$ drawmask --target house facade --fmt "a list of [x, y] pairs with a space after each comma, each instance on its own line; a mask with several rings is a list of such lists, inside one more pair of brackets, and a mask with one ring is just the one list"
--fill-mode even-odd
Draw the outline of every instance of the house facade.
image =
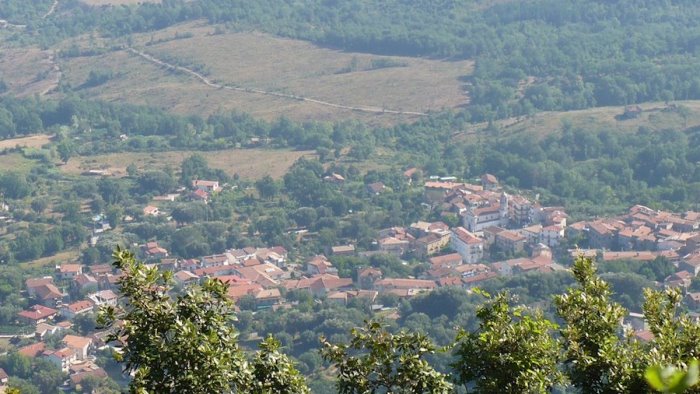
[[452, 230], [450, 240], [450, 247], [461, 256], [464, 263], [469, 264], [478, 263], [483, 258], [484, 250], [484, 244], [483, 240], [463, 227], [458, 227]]

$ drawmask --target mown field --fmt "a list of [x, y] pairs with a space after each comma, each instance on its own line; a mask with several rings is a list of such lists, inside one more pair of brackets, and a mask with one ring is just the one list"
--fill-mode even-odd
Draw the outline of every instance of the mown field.
[[[265, 149], [231, 149], [226, 150], [207, 152], [200, 152], [212, 168], [221, 169], [231, 176], [236, 174], [245, 179], [257, 179], [267, 175], [277, 178], [282, 177], [296, 160], [302, 157], [314, 155], [311, 151], [271, 150]], [[173, 170], [178, 170], [183, 160], [197, 152], [189, 151], [173, 151], [169, 152], [143, 153], [118, 153], [95, 156], [73, 157], [60, 169], [69, 174], [78, 175], [88, 170], [105, 170], [118, 177], [126, 175], [126, 168], [133, 163], [139, 170], [162, 169], [169, 168]]]
[[[424, 112], [467, 105], [469, 99], [459, 78], [472, 72], [472, 61], [456, 62], [417, 58], [382, 56], [344, 52], [321, 47], [302, 41], [279, 38], [254, 32], [215, 34], [215, 27], [191, 23], [148, 34], [134, 36], [135, 44], [150, 54], [191, 67], [204, 70], [208, 78], [221, 84], [297, 95], [347, 106], [367, 106], [402, 111]], [[99, 56], [62, 59], [61, 64], [65, 81], [75, 88], [84, 84], [91, 70], [112, 70], [114, 77], [105, 84], [80, 90], [84, 94], [103, 99], [152, 105], [181, 113], [210, 113], [220, 109], [237, 109], [265, 119], [272, 119], [284, 115], [296, 120], [321, 120], [360, 119], [377, 124], [391, 124], [416, 118], [408, 115], [371, 114], [325, 106], [320, 104], [259, 94], [210, 88], [191, 76], [166, 70], [134, 55], [119, 51]]]

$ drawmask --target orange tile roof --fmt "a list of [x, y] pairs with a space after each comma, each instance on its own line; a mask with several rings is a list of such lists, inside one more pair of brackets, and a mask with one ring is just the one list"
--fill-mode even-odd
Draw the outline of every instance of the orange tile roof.
[[68, 305], [67, 308], [70, 312], [77, 313], [85, 310], [92, 309], [94, 305], [91, 301], [87, 300], [81, 300], [83, 301], [78, 301]]
[[409, 279], [402, 279], [383, 279], [376, 282], [375, 285], [378, 286], [400, 288], [408, 289], [411, 288], [422, 288], [431, 289], [437, 287], [436, 282], [431, 280]]
[[74, 349], [83, 349], [87, 347], [92, 344], [92, 339], [90, 338], [73, 335], [66, 335], [62, 340], [69, 348]]
[[26, 287], [29, 288], [34, 288], [45, 285], [49, 284], [53, 284], [53, 278], [51, 277], [43, 277], [41, 278], [30, 278], [25, 281]]
[[36, 357], [42, 354], [46, 348], [46, 344], [43, 342], [39, 342], [34, 344], [33, 344], [22, 347], [18, 349], [18, 353], [30, 358]]
[[436, 256], [429, 259], [429, 262], [432, 266], [449, 264], [453, 264], [457, 265], [462, 263], [462, 256], [457, 253], [446, 254], [448, 255]]
[[44, 319], [56, 314], [57, 310], [41, 305], [35, 305], [26, 310], [22, 311], [18, 313], [18, 316], [28, 319], [33, 320], [39, 320]]
[[458, 239], [466, 244], [473, 245], [483, 243], [483, 240], [467, 230], [462, 227], [458, 227], [454, 229], [453, 228], [452, 232]]

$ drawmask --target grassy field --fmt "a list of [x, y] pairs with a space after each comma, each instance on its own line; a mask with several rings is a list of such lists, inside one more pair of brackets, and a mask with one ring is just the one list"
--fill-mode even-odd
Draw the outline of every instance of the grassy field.
[[[304, 156], [310, 156], [314, 153], [309, 151], [274, 150], [258, 149], [231, 149], [219, 151], [200, 152], [206, 159], [211, 167], [221, 169], [231, 176], [236, 174], [245, 179], [257, 179], [267, 175], [277, 178], [282, 177], [296, 160]], [[126, 176], [126, 167], [133, 163], [141, 170], [170, 168], [174, 170], [179, 169], [181, 162], [196, 152], [190, 151], [173, 151], [171, 152], [143, 153], [123, 153], [84, 157], [71, 158], [68, 163], [61, 167], [62, 171], [71, 174], [76, 175], [90, 169], [101, 169], [109, 171], [114, 176]]]
[[[679, 130], [700, 126], [700, 101], [678, 101], [668, 104], [661, 102], [639, 104], [643, 111], [639, 117], [632, 119], [621, 119], [620, 115], [624, 113], [625, 106], [600, 107], [582, 110], [563, 112], [541, 112], [529, 117], [521, 117], [502, 120], [495, 122], [500, 130], [500, 135], [508, 136], [533, 131], [542, 136], [561, 132], [564, 125], [568, 123], [575, 128], [598, 130], [606, 129], [621, 132], [636, 132], [641, 126], [654, 130], [672, 129]], [[475, 124], [475, 125], [461, 133], [456, 134], [456, 139], [461, 139], [473, 137], [485, 131], [487, 127], [487, 123]], [[688, 111], [685, 117], [671, 107], [675, 105], [685, 107]]]
[[55, 80], [55, 72], [52, 64], [50, 60], [50, 53], [31, 46], [30, 48], [3, 48], [0, 51], [0, 76], [9, 87], [9, 93], [21, 97], [31, 96], [36, 94], [40, 94], [53, 87]]
[[11, 153], [9, 154], [4, 154], [0, 155], [0, 173], [7, 171], [14, 171], [24, 173], [28, 173], [36, 165], [35, 161], [28, 159], [24, 157], [19, 153]]
[[[37, 165], [36, 161], [26, 158], [20, 152], [12, 152], [14, 153], [0, 154], [0, 173], [6, 171], [14, 171], [24, 173], [28, 173], [33, 167]], [[39, 148], [50, 142], [51, 136], [49, 135], [41, 134], [32, 136], [1, 140], [0, 141], [0, 151], [17, 147], [18, 146], [32, 148]]]
[[74, 249], [61, 252], [52, 256], [49, 256], [28, 262], [20, 263], [21, 268], [25, 270], [33, 270], [52, 266], [55, 264], [59, 264], [67, 262], [73, 262], [78, 260], [80, 256], [80, 253], [78, 249]]
[[[177, 26], [150, 34], [134, 35], [134, 41], [148, 53], [164, 58], [177, 59], [187, 65], [202, 64], [208, 72], [208, 78], [223, 84], [293, 94], [349, 106], [372, 106], [394, 110], [424, 112], [467, 105], [469, 100], [459, 78], [470, 73], [474, 67], [471, 61], [452, 62], [417, 58], [391, 57], [345, 52], [315, 46], [303, 41], [279, 38], [260, 33], [237, 33], [213, 34], [215, 29], [200, 22]], [[220, 109], [238, 109], [266, 119], [271, 119], [284, 115], [296, 120], [319, 120], [360, 119], [378, 124], [388, 124], [412, 119], [405, 115], [369, 114], [323, 106], [318, 104], [251, 93], [213, 89], [186, 75], [172, 73], [126, 52], [113, 52], [97, 57], [65, 59], [61, 64], [65, 79], [73, 86], [81, 86], [92, 69], [112, 69], [116, 77], [103, 85], [83, 90], [88, 95], [105, 99], [153, 105], [180, 113], [210, 113]], [[194, 37], [174, 39], [177, 33], [190, 33]], [[152, 41], [157, 44], [145, 45]]]

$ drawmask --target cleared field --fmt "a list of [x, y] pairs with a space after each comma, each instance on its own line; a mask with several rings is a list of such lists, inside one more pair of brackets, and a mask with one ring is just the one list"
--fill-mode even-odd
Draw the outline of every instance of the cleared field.
[[[201, 65], [209, 79], [221, 84], [291, 94], [347, 106], [368, 106], [393, 110], [423, 112], [467, 105], [469, 101], [460, 78], [473, 70], [473, 61], [456, 62], [417, 58], [379, 56], [338, 51], [319, 47], [303, 41], [280, 38], [260, 33], [237, 33], [213, 34], [215, 28], [200, 23], [175, 26], [152, 34], [134, 36], [135, 44], [149, 54], [187, 66]], [[379, 124], [389, 124], [410, 119], [409, 115], [370, 114], [325, 106], [314, 103], [250, 93], [211, 88], [190, 76], [166, 70], [127, 52], [113, 52], [98, 57], [66, 59], [61, 65], [66, 79], [73, 86], [81, 86], [92, 69], [112, 69], [116, 77], [101, 86], [82, 90], [89, 95], [110, 100], [148, 104], [181, 113], [210, 113], [220, 109], [237, 109], [268, 120], [284, 115], [296, 120], [320, 120], [359, 119]], [[183, 33], [193, 34], [190, 38], [174, 39], [177, 33], [182, 37]]]
[[37, 94], [42, 94], [55, 87], [59, 71], [56, 70], [52, 61], [52, 54], [48, 51], [43, 51], [38, 48], [31, 47], [18, 49], [12, 48], [3, 48], [0, 51], [0, 76], [8, 86], [10, 94], [21, 97], [31, 96]]
[[106, 170], [115, 176], [126, 176], [126, 169], [131, 163], [141, 170], [169, 168], [175, 170], [179, 168], [183, 160], [195, 153], [199, 153], [204, 156], [210, 167], [220, 169], [232, 176], [236, 174], [245, 179], [257, 179], [267, 175], [277, 178], [282, 177], [296, 160], [304, 156], [313, 156], [313, 151], [301, 151], [254, 149], [231, 149], [227, 150], [206, 152], [182, 151], [161, 152], [153, 153], [123, 153], [84, 157], [71, 158], [68, 163], [61, 167], [64, 172], [75, 175], [80, 174], [87, 170], [94, 169]]
[[39, 134], [41, 135], [35, 135], [10, 139], [0, 140], [0, 150], [17, 147], [17, 146], [33, 148], [39, 148], [51, 142], [52, 135]]

